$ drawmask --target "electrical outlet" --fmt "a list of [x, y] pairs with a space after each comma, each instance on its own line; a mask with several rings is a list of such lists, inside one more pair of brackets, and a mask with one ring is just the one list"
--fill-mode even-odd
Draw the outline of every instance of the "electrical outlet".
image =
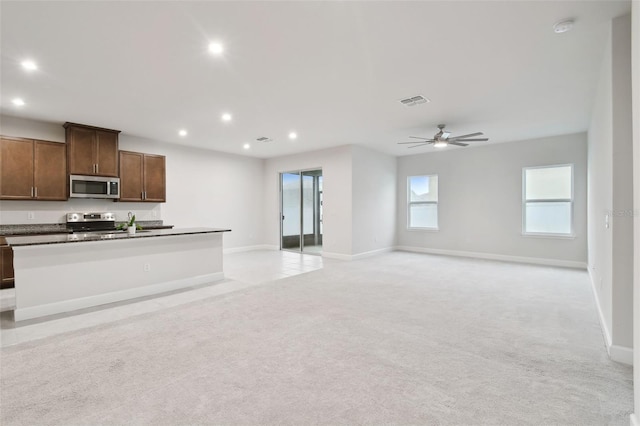
[[150, 272], [151, 268], [150, 264], [148, 263], [144, 263], [143, 267], [143, 271], [146, 272]]
[[35, 218], [35, 213], [33, 212], [27, 212], [27, 219], [30, 220], [34, 220]]

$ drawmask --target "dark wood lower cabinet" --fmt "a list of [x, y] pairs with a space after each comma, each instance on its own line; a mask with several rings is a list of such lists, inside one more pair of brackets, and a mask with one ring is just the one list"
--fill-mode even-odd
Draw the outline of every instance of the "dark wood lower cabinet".
[[[13, 252], [10, 246], [4, 245], [0, 245], [0, 289], [13, 288], [14, 286], [14, 279], [13, 256]], [[0, 244], [4, 244], [4, 238], [0, 237]]]

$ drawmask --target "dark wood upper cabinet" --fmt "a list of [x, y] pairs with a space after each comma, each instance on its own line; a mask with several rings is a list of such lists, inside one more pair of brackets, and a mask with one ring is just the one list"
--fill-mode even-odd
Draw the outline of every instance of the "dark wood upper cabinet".
[[126, 151], [120, 151], [120, 182], [121, 188], [120, 201], [151, 202], [166, 202], [166, 179], [165, 156]]
[[154, 202], [166, 202], [166, 183], [165, 156], [145, 154], [144, 157], [144, 186], [145, 190], [144, 195], [145, 201]]
[[0, 196], [4, 199], [31, 199], [33, 196], [33, 171], [34, 167], [33, 150], [33, 140], [23, 139], [11, 139], [3, 137], [0, 141]]
[[95, 173], [95, 159], [96, 155], [95, 151], [95, 131], [81, 127], [69, 126], [66, 129], [66, 139], [68, 150], [68, 168], [69, 174], [91, 175]]
[[125, 151], [120, 151], [120, 201], [142, 201], [143, 199], [144, 184], [143, 169], [143, 154], [141, 153]]
[[34, 176], [35, 198], [41, 200], [67, 200], [66, 148], [65, 144], [59, 143], [39, 141], [34, 141]]
[[66, 200], [67, 200], [66, 165], [66, 144], [60, 143], [18, 138], [11, 138], [1, 137], [0, 142], [0, 199]]
[[67, 152], [68, 174], [109, 176], [118, 177], [118, 139], [119, 131], [100, 128], [72, 123], [66, 122], [64, 126], [66, 130], [66, 140], [68, 148]]
[[97, 170], [99, 175], [118, 176], [118, 159], [118, 133], [107, 131], [96, 131], [97, 149]]

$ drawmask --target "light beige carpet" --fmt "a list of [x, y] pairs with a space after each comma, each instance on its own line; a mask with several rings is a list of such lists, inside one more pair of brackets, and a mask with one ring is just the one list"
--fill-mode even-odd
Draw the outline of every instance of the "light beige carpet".
[[404, 253], [391, 253], [360, 261], [327, 263], [324, 269], [155, 313], [3, 349], [1, 355], [1, 423], [5, 425], [72, 424], [292, 424], [562, 425], [628, 425], [632, 402], [631, 368], [608, 361], [586, 272], [573, 270]]

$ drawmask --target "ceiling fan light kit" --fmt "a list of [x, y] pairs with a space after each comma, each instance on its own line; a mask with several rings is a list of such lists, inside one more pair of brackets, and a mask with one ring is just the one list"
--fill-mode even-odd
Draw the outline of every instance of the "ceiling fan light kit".
[[397, 144], [412, 144], [407, 148], [414, 148], [426, 145], [431, 144], [436, 148], [443, 148], [449, 145], [462, 146], [468, 146], [467, 142], [475, 142], [488, 141], [488, 138], [476, 138], [474, 137], [483, 135], [482, 131], [459, 136], [451, 137], [451, 133], [447, 131], [444, 131], [446, 124], [440, 124], [436, 127], [440, 130], [435, 134], [433, 138], [427, 138], [412, 136], [409, 138], [420, 139], [422, 140], [418, 142], [401, 142]]

